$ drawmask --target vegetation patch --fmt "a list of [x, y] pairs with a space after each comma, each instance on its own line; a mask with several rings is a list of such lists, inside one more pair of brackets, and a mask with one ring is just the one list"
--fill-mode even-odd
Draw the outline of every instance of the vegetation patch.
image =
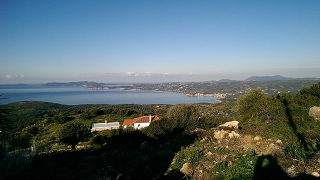
[[[273, 179], [286, 179], [290, 177], [303, 178], [311, 178], [319, 174], [320, 124], [309, 113], [310, 108], [320, 104], [319, 83], [303, 88], [296, 94], [283, 93], [272, 96], [266, 96], [262, 88], [253, 89], [239, 98], [237, 102], [226, 102], [215, 104], [143, 105], [89, 105], [69, 106], [39, 102], [23, 102], [0, 106], [0, 108], [11, 111], [2, 115], [5, 119], [7, 125], [2, 134], [1, 145], [6, 144], [11, 152], [35, 144], [38, 153], [33, 167], [30, 171], [10, 177], [14, 179], [33, 179], [35, 173], [39, 179], [162, 179], [181, 179], [185, 177], [193, 179], [259, 179], [266, 177]], [[150, 114], [156, 114], [162, 116], [162, 120], [153, 122], [147, 127], [141, 130], [125, 129], [110, 130], [91, 133], [90, 128], [92, 123], [117, 121], [121, 123], [126, 119]], [[218, 126], [229, 121], [239, 121], [239, 129]], [[215, 132], [222, 129], [226, 132], [219, 138], [215, 136]], [[228, 136], [231, 131], [238, 136]]]

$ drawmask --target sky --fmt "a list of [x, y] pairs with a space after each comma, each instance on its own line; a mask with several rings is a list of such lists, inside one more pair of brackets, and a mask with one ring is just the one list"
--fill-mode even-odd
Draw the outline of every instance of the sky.
[[303, 77], [320, 77], [320, 0], [264, 0], [260, 1], [240, 0], [207, 0], [147, 0], [143, 1], [137, 0], [97, 0], [93, 1], [85, 0], [31, 0], [27, 1], [19, 0], [1, 0], [0, 5], [0, 84], [13, 83], [34, 83], [79, 81], [114, 82], [142, 82], [203, 81], [224, 79], [243, 80], [251, 76], [266, 76], [279, 75], [296, 78]]

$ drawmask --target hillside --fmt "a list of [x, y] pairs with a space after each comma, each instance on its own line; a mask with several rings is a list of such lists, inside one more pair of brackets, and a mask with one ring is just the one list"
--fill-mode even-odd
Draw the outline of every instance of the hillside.
[[[238, 99], [236, 103], [202, 104], [183, 104], [172, 106], [158, 106], [125, 105], [116, 107], [102, 106], [83, 107], [84, 111], [67, 111], [59, 115], [45, 116], [32, 125], [23, 128], [21, 135], [28, 135], [34, 141], [38, 151], [33, 168], [20, 174], [12, 175], [7, 179], [150, 179], [300, 179], [317, 179], [320, 175], [320, 125], [316, 115], [309, 116], [309, 109], [320, 104], [320, 81], [310, 86], [303, 87], [297, 94], [282, 93], [272, 97], [267, 97], [261, 88], [252, 89]], [[93, 122], [100, 122], [110, 118], [114, 121], [149, 113], [151, 109], [152, 114], [161, 114], [164, 118], [153, 123], [148, 127], [140, 131], [132, 130], [113, 130], [94, 133], [86, 140], [78, 144], [76, 150], [71, 150], [67, 144], [61, 143], [59, 129], [72, 122], [79, 122], [85, 124], [89, 127]]]
[[279, 75], [276, 75], [272, 76], [252, 76], [244, 80], [247, 81], [279, 81], [296, 80], [314, 80], [319, 81], [320, 79], [320, 78], [311, 77], [299, 78], [284, 77]]
[[103, 84], [104, 83], [99, 83], [91, 81], [90, 82], [88, 81], [81, 81], [77, 82], [64, 82], [66, 83], [60, 82], [55, 82], [47, 83], [43, 84], [43, 86], [52, 87], [59, 86], [57, 87], [62, 86], [85, 86], [89, 87], [98, 86], [102, 86]]
[[293, 78], [284, 77], [279, 75], [274, 75], [276, 76], [252, 76], [244, 80], [247, 81], [272, 81], [283, 80], [281, 81], [286, 80], [293, 80]]

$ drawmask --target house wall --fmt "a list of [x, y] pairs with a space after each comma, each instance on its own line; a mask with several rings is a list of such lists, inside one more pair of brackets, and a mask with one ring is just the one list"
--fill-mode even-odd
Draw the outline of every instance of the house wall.
[[[91, 132], [96, 131], [102, 131], [106, 130], [119, 129], [120, 126], [113, 126], [99, 127], [94, 126], [98, 124], [98, 123], [96, 123], [92, 125], [92, 127]], [[100, 124], [102, 124], [105, 125], [105, 123], [100, 123]]]
[[134, 128], [136, 129], [140, 129], [146, 127], [148, 127], [150, 124], [150, 122], [146, 123], [134, 123]]

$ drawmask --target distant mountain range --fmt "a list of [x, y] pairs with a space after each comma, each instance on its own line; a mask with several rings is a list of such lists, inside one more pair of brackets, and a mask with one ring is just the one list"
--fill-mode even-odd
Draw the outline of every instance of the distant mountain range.
[[247, 81], [268, 81], [283, 80], [291, 80], [294, 78], [279, 76], [281, 75], [277, 75], [273, 76], [252, 76], [244, 80]]
[[244, 80], [247, 81], [274, 81], [283, 80], [281, 81], [286, 80], [320, 80], [320, 78], [311, 77], [301, 78], [297, 78], [285, 77], [278, 75], [274, 75], [276, 76], [252, 76]]
[[99, 83], [91, 81], [90, 82], [88, 81], [80, 81], [78, 82], [68, 82], [64, 83], [58, 82], [54, 82], [43, 84], [43, 86], [51, 86], [49, 87], [56, 86], [82, 86], [91, 87], [102, 86], [105, 84], [103, 83]]
[[219, 82], [233, 82], [237, 80], [225, 79], [220, 79]]
[[[76, 82], [52, 82], [43, 84], [42, 86], [51, 87], [55, 87], [72, 86], [76, 86], [95, 87], [103, 87], [119, 85], [120, 87], [120, 84], [112, 83], [100, 83], [92, 81], [80, 81]], [[297, 78], [286, 77], [278, 75], [273, 75], [275, 76], [252, 76], [244, 80], [245, 81], [277, 81], [296, 80], [315, 80], [320, 81], [320, 78], [313, 77]], [[207, 81], [204, 82], [229, 82], [242, 81], [240, 80], [222, 79], [218, 81], [215, 80]], [[23, 84], [0, 84], [0, 86], [27, 86], [29, 85]]]

